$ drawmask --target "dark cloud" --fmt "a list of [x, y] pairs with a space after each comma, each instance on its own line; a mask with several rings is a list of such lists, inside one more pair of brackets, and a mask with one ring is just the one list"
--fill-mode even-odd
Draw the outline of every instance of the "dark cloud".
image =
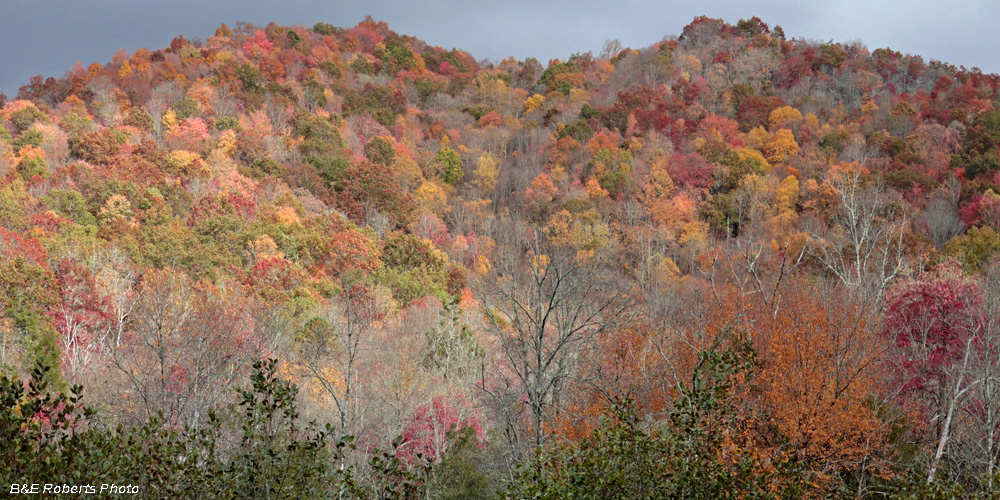
[[751, 2], [732, 0], [698, 2], [682, 1], [546, 1], [470, 2], [466, 0], [371, 0], [363, 2], [292, 0], [181, 0], [170, 2], [150, 2], [131, 0], [6, 0], [0, 19], [0, 91], [12, 96], [32, 75], [61, 76], [76, 63], [107, 62], [117, 49], [162, 48], [178, 33], [190, 38], [206, 38], [223, 22], [231, 25], [240, 20], [263, 26], [271, 21], [310, 26], [319, 21], [351, 27], [368, 14], [387, 22], [394, 31], [419, 37], [431, 44], [465, 49], [477, 57], [498, 61], [506, 57], [536, 57], [543, 62], [577, 52], [599, 51], [605, 39], [618, 38], [625, 46], [642, 47], [679, 32], [697, 15], [720, 17], [732, 23], [756, 15], [768, 23], [782, 25], [789, 36], [818, 40], [860, 41], [870, 48], [887, 47], [990, 72], [1000, 72], [1000, 54], [993, 49], [1000, 37], [994, 24], [1000, 13], [1000, 4], [987, 0], [945, 2], [924, 0], [890, 1], [855, 0], [816, 2], [781, 0]]

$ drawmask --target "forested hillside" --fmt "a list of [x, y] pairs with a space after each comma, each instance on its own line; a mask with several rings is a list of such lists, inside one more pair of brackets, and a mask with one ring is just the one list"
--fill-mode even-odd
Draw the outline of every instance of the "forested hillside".
[[882, 48], [795, 39], [755, 18], [733, 24], [703, 17], [658, 44], [634, 50], [611, 40], [600, 54], [573, 54], [564, 60], [478, 61], [472, 54], [428, 45], [369, 18], [353, 27], [224, 25], [204, 41], [176, 37], [167, 48], [116, 53], [107, 64], [77, 65], [61, 78], [34, 77], [15, 97], [0, 96], [0, 476], [3, 483], [137, 483], [143, 497], [370, 498], [776, 498], [991, 497], [1000, 474], [1000, 77]]

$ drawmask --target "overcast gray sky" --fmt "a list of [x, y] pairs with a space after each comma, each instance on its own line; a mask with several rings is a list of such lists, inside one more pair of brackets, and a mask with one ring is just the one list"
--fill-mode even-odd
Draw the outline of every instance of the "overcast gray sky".
[[153, 50], [167, 46], [175, 35], [205, 39], [223, 22], [231, 26], [240, 20], [263, 26], [272, 20], [280, 24], [313, 26], [318, 20], [349, 28], [369, 14], [388, 23], [397, 33], [414, 35], [434, 45], [467, 50], [477, 58], [498, 61], [508, 56], [538, 58], [544, 65], [550, 58], [564, 58], [575, 52], [599, 51], [606, 39], [617, 38], [626, 46], [641, 48], [678, 33], [697, 15], [722, 18], [731, 23], [756, 15], [771, 26], [781, 25], [789, 38], [862, 42], [870, 49], [884, 47], [995, 73], [1000, 71], [1000, 2], [989, 0], [824, 0], [787, 0], [741, 1], [737, 0], [575, 1], [516, 0], [483, 2], [456, 0], [369, 0], [365, 1], [309, 0], [0, 0], [0, 91], [13, 97], [31, 75], [62, 76], [76, 63], [107, 62], [119, 47], [131, 52], [141, 47]]

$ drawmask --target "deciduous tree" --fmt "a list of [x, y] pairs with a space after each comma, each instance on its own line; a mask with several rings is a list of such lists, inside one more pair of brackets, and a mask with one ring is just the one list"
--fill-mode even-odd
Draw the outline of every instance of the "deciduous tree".
[[575, 254], [562, 251], [548, 241], [544, 235], [528, 227], [510, 227], [507, 243], [524, 250], [510, 249], [500, 256], [489, 278], [488, 291], [482, 298], [493, 335], [497, 338], [515, 387], [522, 393], [531, 418], [534, 444], [541, 447], [546, 437], [545, 425], [553, 411], [558, 411], [562, 390], [571, 374], [579, 353], [597, 334], [609, 334], [611, 325], [623, 318], [627, 308], [627, 294], [612, 287], [606, 261], [599, 257], [583, 262], [578, 261]]

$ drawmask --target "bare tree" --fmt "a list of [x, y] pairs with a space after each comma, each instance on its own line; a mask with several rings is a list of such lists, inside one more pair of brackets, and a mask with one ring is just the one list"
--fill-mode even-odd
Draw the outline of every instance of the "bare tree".
[[949, 189], [939, 191], [932, 196], [924, 211], [923, 218], [927, 229], [934, 241], [936, 248], [940, 249], [952, 238], [964, 232], [965, 226], [958, 212], [958, 206], [961, 184], [952, 176], [946, 182]]
[[610, 326], [625, 313], [628, 302], [624, 293], [615, 290], [607, 260], [599, 256], [584, 261], [572, 252], [554, 246], [535, 230], [511, 224], [503, 247], [506, 252], [499, 255], [486, 293], [482, 298], [490, 329], [497, 339], [509, 372], [510, 386], [522, 393], [533, 420], [534, 444], [539, 447], [544, 441], [544, 423], [558, 403], [563, 386], [570, 375], [578, 355], [595, 335], [608, 331]]
[[977, 381], [973, 380], [969, 371], [973, 353], [975, 341], [977, 335], [978, 325], [967, 325], [970, 335], [964, 340], [963, 355], [960, 365], [954, 365], [949, 367], [952, 376], [947, 378], [950, 383], [946, 395], [947, 409], [944, 415], [940, 415], [936, 417], [943, 417], [939, 432], [934, 454], [931, 460], [927, 480], [928, 484], [933, 483], [936, 477], [937, 472], [948, 445], [953, 435], [956, 412], [961, 410], [960, 406], [973, 388]]
[[216, 89], [216, 97], [214, 105], [214, 111], [217, 116], [222, 118], [229, 117], [233, 117], [236, 113], [238, 109], [238, 102], [231, 87], [227, 84], [221, 84]]
[[974, 470], [982, 472], [987, 479], [988, 490], [992, 491], [996, 484], [996, 477], [1000, 461], [1000, 266], [995, 263], [986, 269], [981, 285], [982, 297], [980, 328], [977, 340], [977, 354], [973, 361], [971, 372], [976, 384], [976, 397], [979, 404], [970, 409], [969, 415], [975, 427], [967, 444], [971, 449], [971, 465]]
[[119, 347], [112, 350], [109, 363], [125, 378], [127, 388], [125, 405], [138, 406], [147, 417], [162, 414], [172, 422], [196, 425], [204, 418], [204, 410], [218, 405], [232, 395], [232, 384], [238, 382], [253, 358], [258, 356], [260, 347], [254, 338], [252, 324], [239, 306], [240, 298], [235, 291], [196, 284], [181, 272], [173, 270], [148, 271], [142, 283], [141, 297]]
[[121, 343], [122, 336], [128, 322], [132, 319], [133, 313], [140, 298], [137, 288], [138, 278], [138, 273], [134, 266], [119, 248], [113, 247], [107, 250], [98, 252], [91, 258], [91, 269], [95, 276], [97, 285], [102, 293], [108, 297], [110, 308], [110, 319], [106, 323], [106, 330], [100, 342], [106, 349], [117, 348]]
[[848, 169], [830, 175], [829, 183], [836, 191], [839, 203], [831, 218], [831, 227], [822, 234], [811, 230], [813, 241], [813, 253], [835, 277], [855, 292], [875, 302], [880, 302], [882, 294], [890, 282], [904, 271], [903, 238], [907, 222], [900, 195], [894, 191], [888, 190], [878, 181], [868, 179], [862, 167]]
[[968, 310], [963, 311], [965, 318], [957, 323], [964, 331], [961, 337], [964, 341], [962, 362], [949, 367], [949, 374], [952, 381], [947, 401], [948, 407], [938, 438], [927, 481], [934, 481], [940, 463], [946, 458], [952, 462], [962, 464], [954, 468], [987, 480], [986, 487], [990, 492], [995, 487], [996, 475], [1000, 461], [1000, 372], [1000, 273], [996, 263], [984, 273], [979, 283], [979, 297], [967, 297]]
[[1000, 278], [995, 264], [979, 278], [963, 276], [958, 268], [942, 267], [928, 278], [896, 286], [888, 295], [889, 307], [885, 320], [887, 330], [895, 339], [895, 354], [899, 359], [900, 391], [928, 411], [927, 419], [932, 426], [928, 433], [928, 444], [931, 450], [926, 479], [927, 484], [937, 481], [943, 464], [951, 463], [950, 474], [967, 476], [960, 479], [973, 481], [995, 473], [1000, 452], [1000, 437], [996, 428], [1000, 422], [1000, 291]]
[[841, 161], [848, 162], [855, 162], [864, 165], [867, 161], [869, 157], [879, 154], [874, 148], [868, 145], [863, 135], [859, 134], [853, 134], [849, 136], [843, 149], [838, 156]]
[[340, 295], [320, 306], [319, 315], [308, 322], [300, 335], [296, 346], [297, 358], [294, 362], [304, 376], [315, 381], [330, 398], [336, 409], [336, 418], [342, 430], [349, 434], [357, 431], [359, 421], [364, 415], [368, 403], [359, 398], [359, 377], [364, 352], [372, 348], [374, 323], [378, 320], [379, 314], [375, 299], [371, 292], [362, 284], [345, 282]]
[[601, 51], [599, 55], [599, 59], [603, 59], [607, 60], [611, 58], [616, 55], [623, 50], [623, 46], [618, 39], [606, 39], [604, 43]]

